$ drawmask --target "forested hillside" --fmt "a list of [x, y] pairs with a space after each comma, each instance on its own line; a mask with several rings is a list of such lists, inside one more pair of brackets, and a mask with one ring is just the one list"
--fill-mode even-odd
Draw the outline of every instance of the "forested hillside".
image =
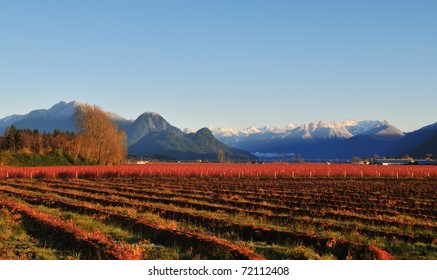
[[4, 136], [0, 136], [0, 165], [28, 166], [47, 165], [68, 165], [89, 164], [108, 165], [120, 163], [124, 161], [126, 156], [126, 138], [124, 132], [120, 132], [104, 112], [97, 107], [93, 106], [82, 106], [76, 113], [76, 119], [77, 125], [80, 129], [80, 133], [64, 132], [56, 130], [52, 133], [42, 133], [37, 130], [22, 129], [18, 129], [13, 125], [6, 129]]

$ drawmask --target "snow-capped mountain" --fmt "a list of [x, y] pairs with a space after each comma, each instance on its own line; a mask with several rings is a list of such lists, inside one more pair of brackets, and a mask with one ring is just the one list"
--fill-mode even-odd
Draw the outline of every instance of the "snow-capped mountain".
[[69, 103], [64, 102], [60, 102], [56, 104], [49, 109], [41, 109], [35, 110], [23, 115], [12, 115], [2, 119], [0, 119], [0, 133], [3, 133], [9, 126], [14, 125], [18, 128], [28, 129], [37, 129], [41, 131], [51, 132], [56, 129], [67, 131], [75, 131], [74, 122], [74, 113], [77, 107], [84, 103], [74, 101]]
[[230, 128], [209, 128], [219, 140], [230, 146], [251, 152], [261, 158], [271, 160], [274, 158], [280, 158], [284, 155], [300, 155], [306, 158], [341, 158], [346, 159], [356, 156], [361, 156], [377, 154], [383, 155], [396, 142], [405, 137], [404, 133], [386, 121], [372, 120], [359, 121], [355, 120], [348, 120], [341, 122], [325, 122], [317, 120], [307, 124], [296, 125], [292, 123], [285, 126], [268, 126], [260, 128], [252, 127], [241, 130], [237, 130]]
[[209, 127], [209, 130], [212, 131], [215, 136], [218, 137], [222, 138], [238, 136], [236, 137], [245, 137], [249, 136], [253, 134], [260, 134], [267, 133], [282, 134], [292, 130], [297, 127], [295, 124], [289, 124], [285, 127], [277, 126], [267, 126], [259, 128], [257, 128], [253, 126], [242, 130], [238, 130], [231, 128], [220, 127], [218, 128]]
[[218, 139], [231, 146], [239, 144], [243, 142], [264, 141], [268, 141], [276, 139], [287, 139], [298, 140], [306, 142], [315, 142], [330, 139], [346, 139], [360, 135], [372, 135], [382, 137], [402, 138], [405, 134], [386, 121], [363, 121], [349, 120], [342, 122], [325, 122], [317, 120], [307, 124], [297, 125], [291, 123], [284, 127], [278, 126], [268, 126], [260, 128], [250, 127], [246, 129], [240, 130], [229, 128], [209, 128]]
[[390, 125], [387, 121], [383, 121], [375, 120], [377, 121], [367, 120], [363, 121], [351, 120], [347, 120], [342, 123], [342, 125], [346, 127], [352, 135], [356, 135], [365, 134], [376, 128], [383, 126], [388, 126]]
[[278, 126], [266, 126], [258, 129], [262, 132], [267, 133], [274, 133], [278, 134], [285, 133], [294, 129], [298, 126], [296, 124], [290, 123], [284, 127]]

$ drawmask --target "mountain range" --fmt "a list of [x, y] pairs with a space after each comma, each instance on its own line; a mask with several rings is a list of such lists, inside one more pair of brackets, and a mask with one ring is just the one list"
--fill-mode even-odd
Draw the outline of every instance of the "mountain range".
[[241, 130], [237, 130], [230, 128], [209, 128], [218, 139], [231, 147], [233, 147], [249, 151], [261, 158], [274, 159], [300, 157], [311, 160], [336, 159], [349, 159], [355, 156], [362, 157], [370, 157], [375, 155], [391, 157], [407, 154], [416, 157], [423, 157], [428, 153], [437, 154], [437, 142], [431, 137], [437, 137], [437, 123], [410, 133], [404, 133], [387, 121], [371, 120], [362, 121], [348, 120], [343, 122], [331, 122], [315, 121], [308, 124], [298, 125], [291, 123], [284, 127], [276, 126], [258, 128], [252, 127]]
[[[190, 129], [181, 130], [173, 126], [157, 113], [147, 111], [134, 120], [128, 120], [114, 113], [107, 113], [115, 124], [127, 134], [128, 154], [141, 156], [183, 160], [217, 160], [218, 154], [222, 154], [223, 159], [238, 161], [252, 161], [258, 158], [265, 160], [300, 158], [307, 159], [349, 159], [355, 156], [362, 157], [368, 157], [377, 154], [381, 156], [399, 156], [406, 154], [416, 157], [422, 157], [429, 153], [437, 155], [437, 123], [425, 127], [410, 133], [404, 133], [386, 121], [370, 120], [361, 121], [349, 120], [342, 122], [331, 122], [315, 121], [308, 124], [298, 125], [291, 123], [283, 127], [275, 126], [258, 128], [252, 127], [242, 130], [237, 130], [230, 128], [204, 128], [197, 131]], [[0, 120], [0, 134], [4, 133], [7, 127], [14, 125], [18, 128], [35, 129], [42, 131], [51, 132], [57, 129], [64, 131], [77, 131], [74, 120], [74, 113], [77, 107], [85, 104], [75, 101], [68, 103], [62, 101], [48, 109], [35, 110], [25, 115], [12, 115]]]
[[396, 140], [406, 135], [386, 121], [363, 121], [349, 120], [341, 123], [333, 122], [314, 121], [308, 124], [299, 125], [289, 124], [284, 127], [277, 126], [260, 128], [252, 127], [242, 130], [238, 130], [226, 128], [209, 128], [217, 138], [226, 143], [234, 146], [241, 145], [246, 142], [263, 141], [270, 141], [276, 139], [287, 139], [306, 142], [317, 142], [321, 140], [334, 139], [346, 139], [361, 135], [373, 135], [382, 139], [390, 138]]
[[[107, 112], [107, 114], [120, 130], [124, 130], [127, 136], [128, 152], [131, 155], [150, 157], [154, 158], [172, 160], [200, 160], [217, 161], [220, 153], [221, 160], [244, 161], [252, 161], [257, 159], [253, 154], [234, 148], [230, 148], [216, 139], [206, 127], [196, 132], [186, 134], [166, 121], [163, 117], [156, 113], [151, 112], [147, 112], [141, 115], [135, 120], [128, 120], [114, 113]], [[0, 120], [0, 133], [4, 133], [7, 128], [13, 125], [20, 129], [37, 129], [42, 132], [52, 132], [56, 129], [63, 131], [68, 131], [77, 132], [74, 115], [77, 107], [81, 106], [85, 103], [75, 101], [68, 103], [62, 101], [47, 109], [34, 110], [24, 115], [15, 115], [9, 116]]]

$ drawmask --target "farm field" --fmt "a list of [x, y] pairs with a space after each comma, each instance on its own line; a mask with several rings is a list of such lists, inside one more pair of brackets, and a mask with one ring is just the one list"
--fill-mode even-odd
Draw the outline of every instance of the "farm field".
[[437, 259], [437, 166], [380, 166], [301, 164], [147, 164], [109, 167], [66, 167], [0, 168], [0, 259], [245, 259]]

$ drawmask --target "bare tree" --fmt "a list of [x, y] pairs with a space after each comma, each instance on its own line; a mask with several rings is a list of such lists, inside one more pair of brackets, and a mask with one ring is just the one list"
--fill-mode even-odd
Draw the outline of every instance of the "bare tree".
[[107, 114], [97, 106], [83, 105], [77, 108], [75, 116], [77, 125], [80, 130], [80, 140], [78, 144], [77, 151], [85, 160], [95, 164], [106, 165], [118, 164], [123, 162], [127, 154], [126, 145], [126, 137], [124, 131], [118, 131], [116, 125], [112, 122]]

